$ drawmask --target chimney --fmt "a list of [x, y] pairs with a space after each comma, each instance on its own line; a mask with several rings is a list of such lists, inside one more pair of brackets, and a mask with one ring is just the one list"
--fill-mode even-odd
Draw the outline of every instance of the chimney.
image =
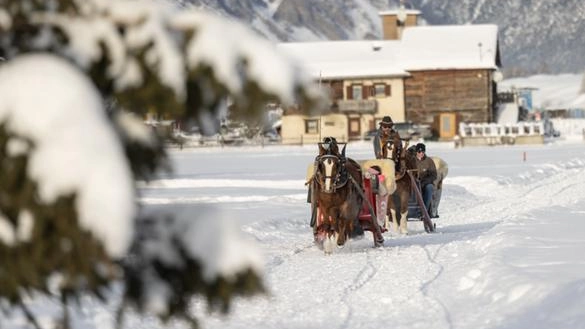
[[400, 40], [402, 35], [403, 29], [410, 26], [416, 26], [418, 23], [418, 16], [422, 13], [419, 11], [410, 9], [408, 10], [404, 8], [403, 0], [398, 10], [394, 10], [378, 12], [382, 19], [383, 37], [384, 40]]

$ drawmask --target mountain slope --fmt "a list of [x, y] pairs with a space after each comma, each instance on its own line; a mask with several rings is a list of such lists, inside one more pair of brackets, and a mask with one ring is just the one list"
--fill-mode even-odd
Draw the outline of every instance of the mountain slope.
[[[504, 0], [498, 1], [476, 0], [407, 0], [407, 7], [422, 11], [423, 24], [439, 25], [448, 24], [471, 24], [494, 23], [500, 27], [500, 47], [504, 69], [508, 76], [517, 76], [541, 73], [581, 73], [585, 68], [585, 3], [581, 0]], [[235, 18], [243, 21], [271, 40], [278, 41], [342, 40], [351, 39], [378, 39], [381, 35], [381, 21], [377, 13], [382, 10], [394, 9], [398, 8], [398, 0], [339, 0], [333, 1], [289, 0], [177, 0], [183, 4], [188, 4], [214, 11], [222, 15]]]

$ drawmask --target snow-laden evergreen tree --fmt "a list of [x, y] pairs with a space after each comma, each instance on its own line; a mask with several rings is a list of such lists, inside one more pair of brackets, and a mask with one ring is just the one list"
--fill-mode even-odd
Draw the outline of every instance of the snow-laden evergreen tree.
[[[141, 121], [145, 113], [152, 112], [178, 119], [194, 118], [205, 133], [212, 133], [218, 128], [216, 116], [228, 96], [233, 102], [234, 115], [257, 119], [267, 101], [278, 100], [286, 104], [300, 104], [306, 110], [316, 108], [321, 98], [310, 80], [270, 44], [241, 25], [203, 12], [179, 10], [158, 2], [121, 0], [0, 0], [0, 116], [0, 308], [9, 315], [17, 307], [39, 329], [34, 313], [23, 300], [41, 293], [57, 299], [64, 305], [86, 293], [106, 300], [112, 294], [107, 290], [113, 282], [123, 281], [125, 288], [120, 310], [132, 307], [144, 314], [154, 313], [163, 319], [182, 318], [196, 326], [196, 317], [188, 312], [189, 301], [194, 297], [206, 298], [211, 309], [227, 311], [233, 296], [262, 293], [261, 260], [232, 231], [224, 229], [216, 211], [205, 208], [195, 214], [179, 210], [170, 216], [144, 213], [135, 203], [136, 180], [147, 180], [168, 164], [162, 143]], [[63, 307], [61, 325], [69, 326], [67, 307]]]

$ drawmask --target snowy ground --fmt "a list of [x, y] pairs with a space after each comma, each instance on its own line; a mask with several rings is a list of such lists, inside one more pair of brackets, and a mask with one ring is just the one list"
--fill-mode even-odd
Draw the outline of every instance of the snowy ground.
[[[256, 241], [265, 254], [265, 279], [270, 292], [268, 296], [238, 300], [228, 317], [208, 316], [203, 302], [194, 302], [193, 310], [202, 320], [202, 328], [394, 328], [544, 328], [585, 329], [585, 163], [585, 142], [576, 139], [542, 146], [513, 146], [454, 149], [447, 143], [427, 143], [428, 154], [441, 156], [450, 166], [443, 193], [436, 234], [425, 234], [421, 222], [409, 222], [410, 235], [386, 234], [383, 248], [374, 248], [370, 233], [362, 240], [352, 241], [329, 257], [313, 246], [304, 184], [306, 168], [315, 157], [315, 146], [274, 146], [263, 148], [218, 148], [170, 151], [176, 172], [141, 188], [141, 201], [149, 207], [171, 209], [179, 204], [196, 212], [199, 204], [214, 204], [234, 214], [234, 220], [241, 224], [243, 232]], [[94, 301], [87, 301], [79, 311], [85, 317], [79, 324], [82, 329], [108, 328], [114, 314]], [[347, 155], [356, 159], [370, 159], [372, 152], [370, 143], [355, 143], [348, 146]], [[161, 328], [156, 321], [139, 321], [133, 317], [124, 328]], [[0, 322], [1, 328], [24, 328], [21, 320], [10, 317]], [[170, 328], [184, 328], [181, 324], [171, 323]]]

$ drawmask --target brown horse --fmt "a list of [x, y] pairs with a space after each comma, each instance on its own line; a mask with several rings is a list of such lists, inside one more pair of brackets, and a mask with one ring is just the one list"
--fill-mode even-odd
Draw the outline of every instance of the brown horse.
[[312, 198], [313, 202], [318, 208], [318, 217], [315, 224], [316, 237], [323, 235], [326, 239], [324, 243], [325, 252], [332, 252], [331, 245], [333, 241], [339, 246], [343, 246], [354, 230], [355, 226], [360, 224], [357, 222], [363, 199], [358, 189], [362, 189], [362, 176], [360, 164], [351, 159], [345, 157], [345, 146], [340, 154], [336, 145], [328, 145], [324, 143], [319, 143], [319, 156], [315, 159], [314, 172], [311, 181]]
[[[396, 163], [400, 163], [400, 170], [396, 174], [396, 189], [393, 194], [388, 196], [388, 216], [392, 221], [395, 231], [403, 234], [407, 234], [407, 224], [408, 206], [412, 189], [412, 181], [408, 175], [408, 171], [415, 173], [416, 167], [416, 159], [414, 155], [407, 151], [408, 143], [407, 140], [400, 152], [396, 152], [396, 156], [400, 159], [392, 159]], [[392, 148], [392, 144], [387, 144], [387, 148]], [[387, 154], [392, 154], [392, 152], [388, 152]]]

